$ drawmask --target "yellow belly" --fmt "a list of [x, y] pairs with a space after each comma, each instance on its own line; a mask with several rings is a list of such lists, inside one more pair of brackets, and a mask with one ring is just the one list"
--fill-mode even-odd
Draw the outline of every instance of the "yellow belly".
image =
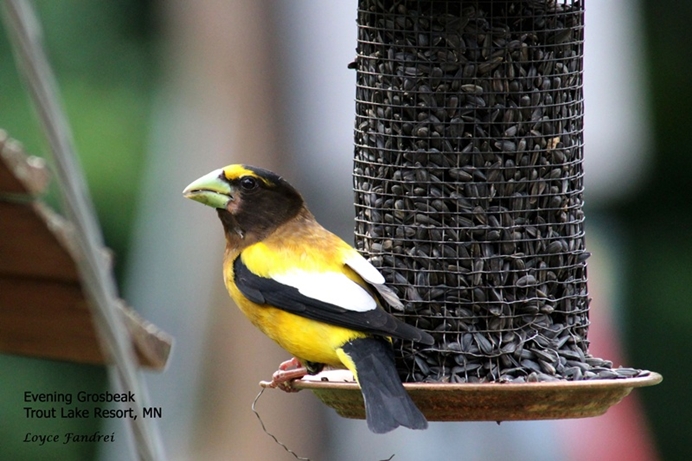
[[346, 342], [358, 337], [366, 337], [364, 333], [315, 321], [270, 306], [260, 306], [247, 300], [235, 287], [229, 286], [229, 292], [240, 309], [254, 325], [288, 352], [300, 360], [326, 364], [335, 367], [345, 367], [337, 354], [337, 350]]

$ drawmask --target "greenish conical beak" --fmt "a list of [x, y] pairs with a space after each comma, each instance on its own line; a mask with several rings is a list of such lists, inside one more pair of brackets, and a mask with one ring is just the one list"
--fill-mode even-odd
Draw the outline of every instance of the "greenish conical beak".
[[228, 182], [223, 179], [224, 175], [223, 169], [219, 169], [211, 172], [194, 181], [183, 190], [184, 197], [197, 201], [211, 207], [224, 209], [227, 208], [228, 203], [234, 200], [234, 189]]

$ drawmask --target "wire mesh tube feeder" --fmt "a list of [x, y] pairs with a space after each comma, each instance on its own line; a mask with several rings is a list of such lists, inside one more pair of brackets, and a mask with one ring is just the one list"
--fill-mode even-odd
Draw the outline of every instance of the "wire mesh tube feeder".
[[[358, 39], [354, 175], [356, 202], [356, 246], [382, 273], [407, 306], [405, 312], [391, 312], [435, 336], [432, 348], [395, 340], [399, 372], [409, 392], [429, 420], [519, 420], [597, 416], [637, 387], [659, 383], [662, 376], [648, 371], [619, 367], [589, 354], [587, 336], [589, 321], [583, 205], [583, 100], [582, 83], [584, 3], [576, 0], [428, 1], [359, 0]], [[297, 381], [294, 387], [309, 389], [343, 416], [363, 418], [362, 400], [355, 383]]]

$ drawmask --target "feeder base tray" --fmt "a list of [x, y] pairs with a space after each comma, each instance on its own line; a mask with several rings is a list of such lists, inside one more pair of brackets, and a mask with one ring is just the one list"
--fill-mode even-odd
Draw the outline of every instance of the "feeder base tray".
[[[623, 379], [608, 379], [527, 383], [444, 384], [440, 383], [404, 383], [405, 387], [418, 407], [429, 421], [508, 421], [583, 418], [602, 415], [612, 406], [618, 403], [635, 388], [655, 385], [662, 381], [662, 375], [651, 371], [647, 376]], [[317, 381], [313, 379], [296, 380], [292, 386], [297, 390], [310, 389], [323, 403], [332, 408], [342, 417], [357, 419], [365, 419], [363, 402], [359, 386], [354, 382], [337, 382]], [[266, 387], [266, 382], [259, 384]]]

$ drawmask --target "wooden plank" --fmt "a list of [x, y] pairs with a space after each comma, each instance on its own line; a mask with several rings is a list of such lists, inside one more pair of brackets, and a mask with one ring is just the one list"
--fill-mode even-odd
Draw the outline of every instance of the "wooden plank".
[[[24, 355], [30, 355], [56, 359], [95, 364], [107, 362], [102, 355], [89, 310], [80, 284], [36, 279], [0, 277], [0, 352]], [[145, 367], [160, 370], [164, 368], [170, 352], [172, 340], [169, 336], [128, 308], [123, 303], [119, 307], [132, 338], [140, 364]]]
[[17, 203], [0, 201], [0, 275], [17, 276], [52, 279], [70, 282], [79, 280], [79, 276], [74, 262], [71, 255], [57, 236], [65, 233], [65, 222], [45, 206], [33, 203]]
[[[34, 198], [47, 187], [48, 173], [41, 159], [27, 156], [19, 143], [8, 138], [5, 132], [0, 129], [0, 352], [95, 364], [110, 362], [102, 353], [75, 260], [78, 256], [69, 222]], [[164, 369], [171, 350], [172, 338], [128, 308], [123, 301], [117, 307], [130, 334], [140, 365], [158, 370]], [[104, 255], [109, 256], [109, 252], [104, 248]]]
[[135, 351], [141, 365], [155, 370], [164, 370], [172, 348], [173, 340], [171, 336], [143, 318], [135, 311], [126, 307], [123, 302], [121, 309], [124, 316], [126, 325], [135, 346]]
[[0, 351], [10, 353], [96, 364], [104, 362], [97, 340], [90, 313], [87, 308], [80, 284], [21, 278], [0, 278]]

